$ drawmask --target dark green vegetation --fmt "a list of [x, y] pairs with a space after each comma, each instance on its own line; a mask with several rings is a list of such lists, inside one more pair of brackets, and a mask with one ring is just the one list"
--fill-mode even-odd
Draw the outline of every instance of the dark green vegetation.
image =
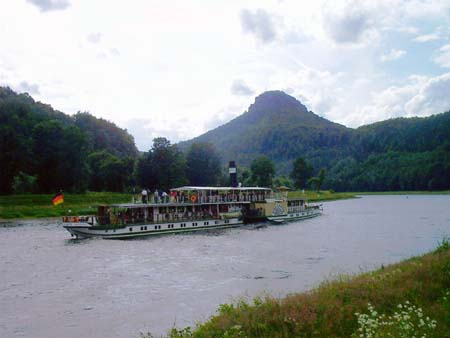
[[0, 194], [21, 193], [54, 193], [62, 189], [66, 192], [105, 191], [121, 192], [144, 188], [165, 190], [185, 184], [196, 185], [229, 185], [226, 165], [229, 160], [238, 160], [238, 181], [244, 185], [275, 186], [283, 185], [293, 188], [333, 189], [339, 191], [440, 190], [450, 189], [450, 112], [425, 118], [394, 119], [354, 129], [331, 122], [314, 114], [293, 97], [278, 91], [267, 92], [257, 97], [247, 112], [228, 123], [190, 141], [173, 146], [166, 138], [155, 138], [152, 148], [142, 154], [138, 153], [132, 136], [112, 123], [85, 113], [78, 113], [72, 116], [53, 110], [50, 106], [35, 101], [27, 94], [16, 94], [10, 88], [0, 88]]
[[251, 161], [258, 156], [264, 155], [276, 163], [278, 175], [286, 175], [291, 172], [292, 164], [297, 158], [303, 158], [314, 167], [316, 177], [321, 168], [325, 168], [327, 173], [322, 188], [344, 191], [429, 190], [437, 190], [450, 189], [450, 112], [425, 118], [397, 118], [353, 129], [331, 122], [314, 114], [294, 98], [280, 91], [274, 91], [261, 94], [245, 113], [226, 124], [179, 145], [185, 148], [193, 142], [212, 142], [223, 159], [236, 159], [241, 166], [250, 166]]
[[[172, 329], [168, 336], [172, 338], [191, 337], [199, 338], [204, 337], [265, 337], [269, 338], [286, 337], [403, 337], [422, 336], [425, 332], [427, 337], [443, 338], [450, 337], [450, 245], [448, 240], [444, 240], [434, 252], [420, 257], [415, 257], [394, 265], [383, 267], [379, 270], [352, 277], [342, 276], [332, 281], [327, 281], [311, 291], [292, 295], [279, 299], [268, 296], [256, 298], [252, 301], [241, 300], [233, 304], [224, 304], [220, 306], [217, 314], [195, 328]], [[390, 325], [382, 324], [389, 321]]]
[[27, 218], [52, 217], [67, 215], [88, 215], [95, 214], [98, 205], [106, 204], [131, 202], [133, 197], [131, 194], [113, 193], [92, 192], [88, 193], [78, 194], [64, 193], [64, 203], [54, 207], [51, 202], [53, 195], [47, 194], [36, 194], [8, 195], [0, 196], [0, 219]]
[[0, 88], [0, 162], [2, 166], [0, 178], [0, 194], [29, 192], [52, 193], [60, 189], [67, 191], [84, 191], [85, 189], [122, 191], [132, 173], [134, 159], [138, 153], [132, 136], [108, 121], [96, 118], [86, 113], [80, 113], [70, 116], [54, 110], [48, 105], [36, 102], [27, 94], [16, 94], [10, 88]]

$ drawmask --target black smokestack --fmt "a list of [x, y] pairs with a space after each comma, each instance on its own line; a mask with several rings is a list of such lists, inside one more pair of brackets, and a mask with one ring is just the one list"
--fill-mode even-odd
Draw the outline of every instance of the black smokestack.
[[229, 164], [230, 185], [232, 187], [236, 187], [238, 186], [237, 177], [237, 171], [235, 161], [230, 161]]

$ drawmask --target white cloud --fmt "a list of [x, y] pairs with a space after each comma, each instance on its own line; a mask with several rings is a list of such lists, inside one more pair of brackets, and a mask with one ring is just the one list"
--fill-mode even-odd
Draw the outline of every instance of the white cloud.
[[91, 33], [87, 36], [87, 40], [92, 43], [95, 44], [99, 43], [102, 38], [102, 34], [99, 32], [95, 33]]
[[325, 30], [336, 43], [359, 43], [371, 33], [373, 33], [373, 26], [372, 13], [362, 2], [352, 1], [337, 6], [333, 3], [334, 6], [328, 5], [325, 9], [323, 23]]
[[22, 93], [25, 92], [31, 95], [38, 95], [40, 94], [39, 85], [37, 84], [29, 83], [26, 81], [21, 81], [18, 85], [14, 86], [13, 85], [13, 89], [17, 91]]
[[435, 33], [430, 33], [432, 34], [428, 34], [420, 35], [414, 38], [413, 41], [421, 43], [432, 41], [439, 40], [440, 38], [439, 34]]
[[[257, 95], [266, 90], [286, 89], [315, 112], [334, 121], [353, 126], [394, 116], [405, 116], [412, 113], [414, 107], [425, 107], [431, 94], [424, 90], [423, 98], [412, 100], [408, 111], [405, 106], [436, 73], [436, 64], [449, 68], [450, 60], [446, 46], [437, 51], [434, 43], [417, 43], [434, 40], [430, 33], [437, 34], [447, 44], [450, 0], [383, 0], [375, 1], [335, 0], [300, 1], [296, 0], [245, 2], [225, 2], [194, 0], [183, 2], [168, 0], [157, 5], [146, 1], [135, 1], [132, 6], [124, 6], [121, 2], [102, 0], [32, 0], [26, 1], [9, 1], [0, 12], [0, 25], [9, 29], [0, 29], [0, 83], [16, 88], [33, 92], [37, 99], [69, 114], [85, 110], [130, 129], [140, 149], [147, 149], [155, 136], [167, 136], [173, 142], [194, 137], [242, 113]], [[379, 62], [383, 53], [388, 60], [391, 49], [408, 51], [410, 57], [399, 58], [395, 67], [386, 67]], [[412, 71], [426, 78], [408, 78]], [[54, 11], [43, 15], [35, 7], [43, 11]], [[391, 58], [400, 56], [397, 51]]]
[[63, 10], [69, 7], [71, 3], [67, 0], [26, 0], [30, 3], [37, 7], [40, 11], [44, 12], [48, 11]]
[[450, 68], [450, 44], [448, 44], [443, 46], [439, 49], [439, 53], [433, 60], [434, 62], [440, 66], [446, 68]]
[[408, 115], [412, 115], [423, 116], [445, 112], [450, 110], [450, 72], [442, 75], [431, 78], [422, 85], [417, 92], [405, 105], [405, 110]]
[[409, 117], [416, 116], [426, 116], [441, 113], [450, 110], [450, 79], [450, 72], [442, 75], [434, 77], [411, 76], [405, 84], [401, 86], [392, 86], [378, 93], [372, 94], [372, 102], [366, 105], [360, 109], [359, 116], [360, 121], [365, 124], [387, 119], [405, 116]]
[[248, 96], [253, 95], [255, 92], [246, 84], [244, 80], [240, 79], [237, 79], [233, 81], [231, 87], [231, 92], [233, 95], [237, 95]]
[[389, 53], [385, 54], [383, 54], [380, 58], [381, 62], [385, 62], [392, 61], [396, 60], [400, 58], [407, 53], [405, 52], [407, 51], [401, 50], [392, 49]]
[[273, 41], [276, 37], [276, 32], [273, 20], [271, 16], [263, 9], [258, 9], [253, 12], [247, 9], [243, 9], [240, 14], [241, 27], [245, 33], [251, 33], [260, 41], [264, 43], [268, 43]]

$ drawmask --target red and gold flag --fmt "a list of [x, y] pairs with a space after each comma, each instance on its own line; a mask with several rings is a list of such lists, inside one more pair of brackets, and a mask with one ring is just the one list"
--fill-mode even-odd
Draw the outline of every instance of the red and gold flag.
[[62, 192], [57, 193], [53, 198], [52, 201], [54, 206], [58, 205], [64, 202], [64, 200]]

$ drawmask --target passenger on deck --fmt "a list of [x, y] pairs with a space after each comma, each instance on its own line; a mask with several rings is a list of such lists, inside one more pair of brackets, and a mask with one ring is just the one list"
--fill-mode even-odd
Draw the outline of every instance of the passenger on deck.
[[162, 191], [162, 201], [163, 203], [167, 203], [169, 202], [169, 198], [168, 194], [164, 191], [163, 193]]
[[142, 197], [142, 203], [147, 203], [147, 200], [148, 194], [146, 189], [143, 189], [141, 193]]

